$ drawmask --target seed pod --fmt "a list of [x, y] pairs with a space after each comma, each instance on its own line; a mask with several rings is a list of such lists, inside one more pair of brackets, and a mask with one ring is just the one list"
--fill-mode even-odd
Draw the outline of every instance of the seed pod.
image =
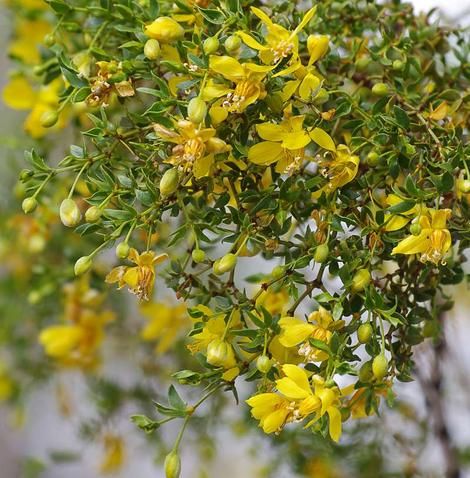
[[388, 362], [384, 354], [381, 354], [376, 356], [373, 360], [372, 365], [372, 369], [374, 377], [378, 380], [381, 380], [386, 376], [388, 368]]
[[215, 53], [219, 48], [220, 44], [219, 40], [215, 37], [209, 37], [204, 41], [203, 46], [203, 50], [206, 55], [209, 55]]
[[207, 103], [198, 97], [193, 97], [189, 102], [187, 108], [188, 118], [192, 123], [199, 124], [203, 122], [207, 114]]
[[373, 333], [373, 329], [371, 325], [372, 324], [366, 323], [360, 325], [357, 331], [357, 334], [359, 342], [363, 344], [368, 343], [371, 338]]
[[47, 111], [42, 114], [40, 118], [40, 124], [45, 128], [49, 128], [53, 126], [57, 123], [58, 119], [58, 113], [55, 111], [50, 110], [52, 111]]
[[127, 258], [129, 254], [130, 248], [127, 242], [123, 241], [124, 242], [119, 243], [116, 248], [116, 256], [121, 259], [125, 259]]
[[385, 96], [389, 93], [389, 89], [388, 85], [382, 82], [378, 82], [380, 83], [376, 83], [372, 88], [372, 91], [375, 95], [380, 96]]
[[379, 156], [377, 152], [373, 151], [371, 151], [367, 156], [367, 164], [372, 167], [377, 165], [379, 162]]
[[218, 269], [219, 273], [218, 275], [224, 274], [225, 273], [233, 269], [235, 266], [237, 262], [237, 257], [236, 255], [232, 253], [228, 253], [219, 260]]
[[181, 39], [184, 35], [184, 30], [182, 26], [177, 22], [173, 19], [169, 17], [160, 17], [146, 27], [145, 31], [146, 35], [153, 39], [155, 39], [162, 43], [171, 43]]
[[282, 277], [284, 275], [285, 271], [285, 267], [280, 265], [279, 265], [277, 266], [276, 266], [272, 269], [271, 274], [274, 279], [278, 279]]
[[225, 39], [224, 46], [228, 53], [232, 53], [232, 54], [237, 52], [241, 46], [241, 40], [238, 36], [234, 35], [230, 35], [226, 40]]
[[156, 60], [159, 58], [161, 50], [160, 45], [157, 39], [152, 38], [148, 40], [147, 41], [144, 46], [144, 54], [147, 59], [152, 60]]
[[79, 258], [76, 262], [74, 266], [74, 272], [76, 276], [79, 276], [84, 274], [90, 270], [92, 266], [92, 258], [89, 256], [84, 256]]
[[329, 253], [329, 248], [327, 244], [320, 244], [316, 249], [314, 255], [314, 261], [318, 263], [323, 263], [327, 260]]
[[81, 213], [77, 205], [73, 199], [67, 198], [62, 201], [59, 212], [61, 221], [65, 226], [70, 227], [74, 227], [80, 222], [81, 218]]
[[38, 204], [37, 200], [33, 197], [28, 197], [23, 200], [22, 204], [22, 208], [25, 214], [27, 214], [31, 213], [36, 209]]
[[264, 374], [268, 373], [271, 370], [272, 366], [272, 361], [268, 356], [263, 354], [258, 357], [256, 362], [256, 366], [259, 371]]
[[352, 281], [352, 285], [351, 288], [353, 292], [358, 292], [363, 290], [368, 286], [371, 281], [371, 275], [368, 269], [360, 269], [354, 276]]
[[192, 252], [192, 258], [195, 263], [200, 263], [204, 262], [205, 258], [206, 255], [204, 251], [200, 249], [194, 249]]
[[173, 168], [166, 171], [163, 175], [160, 181], [159, 187], [161, 196], [164, 198], [169, 196], [173, 194], [177, 190], [179, 181], [179, 176], [178, 172], [176, 168]]
[[413, 223], [412, 223], [410, 227], [410, 233], [415, 236], [418, 236], [421, 232], [422, 228], [420, 224], [417, 222]]
[[178, 453], [175, 449], [166, 456], [164, 464], [165, 476], [167, 478], [179, 478], [181, 470], [181, 461]]
[[86, 222], [92, 223], [97, 222], [100, 218], [102, 214], [102, 209], [96, 206], [92, 206], [86, 210], [85, 214], [85, 218]]

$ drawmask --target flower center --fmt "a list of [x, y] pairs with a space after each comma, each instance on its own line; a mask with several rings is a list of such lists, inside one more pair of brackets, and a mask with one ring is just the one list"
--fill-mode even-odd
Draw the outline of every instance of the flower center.
[[257, 93], [258, 88], [256, 84], [251, 81], [247, 80], [243, 80], [237, 84], [235, 90], [227, 94], [226, 100], [222, 104], [222, 106], [231, 112], [241, 112], [243, 109], [245, 100]]
[[273, 58], [274, 62], [278, 62], [280, 60], [289, 56], [292, 52], [294, 48], [294, 44], [292, 41], [286, 40], [282, 40], [274, 47], [271, 50], [273, 54]]

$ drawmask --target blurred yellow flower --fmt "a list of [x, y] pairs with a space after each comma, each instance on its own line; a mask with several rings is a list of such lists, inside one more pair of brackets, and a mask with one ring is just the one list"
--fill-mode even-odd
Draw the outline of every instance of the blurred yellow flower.
[[125, 444], [123, 439], [119, 435], [111, 434], [107, 434], [103, 436], [104, 456], [100, 466], [100, 472], [103, 474], [109, 474], [117, 472], [122, 466], [125, 460]]
[[38, 19], [32, 20], [21, 18], [23, 19], [18, 20], [15, 29], [14, 39], [11, 43], [8, 51], [10, 55], [19, 59], [29, 65], [34, 65], [40, 63], [40, 56], [38, 48], [42, 43], [45, 36], [53, 29], [50, 23], [44, 20]]

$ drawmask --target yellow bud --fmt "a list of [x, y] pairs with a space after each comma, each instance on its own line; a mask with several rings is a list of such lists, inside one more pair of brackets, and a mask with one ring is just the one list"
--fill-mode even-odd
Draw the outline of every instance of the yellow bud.
[[90, 206], [85, 213], [85, 219], [87, 222], [92, 223], [97, 222], [100, 218], [102, 214], [102, 209], [96, 206]]
[[200, 263], [204, 262], [205, 258], [205, 253], [203, 250], [199, 249], [194, 249], [192, 252], [192, 259], [193, 259], [195, 263]]
[[73, 199], [68, 198], [63, 200], [60, 206], [60, 217], [61, 221], [65, 226], [70, 227], [74, 227], [80, 222], [81, 218], [81, 213], [77, 205]]
[[76, 276], [79, 276], [84, 274], [90, 270], [92, 266], [92, 258], [89, 256], [84, 256], [79, 258], [76, 262], [74, 266], [74, 272]]
[[27, 214], [31, 213], [36, 209], [38, 204], [36, 199], [33, 197], [28, 197], [23, 200], [22, 204], [22, 208], [25, 214]]
[[[220, 259], [214, 263], [214, 273], [218, 275], [221, 275], [233, 269], [235, 266], [237, 262], [237, 257], [236, 255], [232, 253], [228, 253]], [[216, 269], [215, 264], [218, 263], [218, 265]]]
[[365, 323], [360, 325], [357, 331], [357, 334], [359, 342], [363, 344], [367, 343], [371, 339], [373, 331], [372, 327], [369, 323]]
[[316, 249], [314, 255], [314, 261], [318, 263], [323, 263], [327, 260], [329, 253], [329, 248], [327, 244], [320, 244]]
[[272, 361], [268, 356], [263, 354], [257, 358], [256, 365], [257, 369], [262, 373], [266, 374], [267, 373], [271, 370], [272, 366]]
[[382, 82], [378, 82], [380, 83], [376, 83], [372, 88], [372, 91], [375, 95], [380, 96], [386, 96], [389, 92], [389, 90], [388, 85]]
[[189, 101], [187, 109], [188, 117], [190, 121], [196, 124], [200, 124], [204, 121], [207, 114], [207, 103], [198, 97], [194, 97]]
[[166, 171], [163, 175], [160, 181], [159, 187], [161, 196], [166, 197], [171, 195], [178, 189], [179, 176], [178, 172], [176, 168], [173, 168]]
[[207, 348], [207, 362], [212, 365], [218, 367], [223, 367], [226, 369], [232, 368], [236, 365], [236, 361], [234, 353], [233, 348], [230, 344], [225, 341], [221, 339], [213, 339], [209, 344]]
[[147, 41], [144, 46], [144, 54], [147, 59], [152, 60], [156, 60], [159, 58], [161, 49], [160, 50], [160, 45], [157, 39], [152, 38], [148, 40]]
[[373, 360], [372, 365], [372, 371], [374, 376], [377, 380], [381, 380], [386, 376], [388, 367], [388, 362], [385, 356], [386, 355], [381, 354], [376, 356]]
[[171, 43], [175, 41], [180, 40], [184, 35], [184, 30], [182, 26], [173, 19], [169, 17], [159, 17], [153, 22], [145, 28], [146, 35], [163, 43]]
[[234, 35], [230, 35], [226, 40], [225, 39], [224, 46], [228, 53], [232, 53], [232, 54], [237, 52], [241, 46], [241, 40], [238, 36]]
[[214, 137], [208, 139], [206, 143], [207, 151], [210, 153], [214, 153], [216, 154], [224, 152], [229, 150], [230, 148], [222, 139]]
[[368, 269], [360, 269], [354, 276], [352, 281], [352, 285], [351, 288], [353, 292], [358, 292], [364, 290], [369, 284], [371, 280], [371, 275]]
[[44, 128], [48, 128], [53, 126], [57, 123], [58, 119], [58, 113], [55, 111], [46, 111], [41, 115], [40, 119], [40, 123]]
[[316, 61], [324, 56], [328, 49], [329, 42], [329, 38], [325, 35], [310, 35], [307, 39], [307, 46], [310, 56], [310, 64], [315, 63]]
[[130, 249], [128, 243], [123, 241], [124, 242], [119, 243], [116, 248], [116, 256], [121, 259], [125, 259], [128, 257]]
[[209, 55], [215, 53], [219, 48], [220, 44], [219, 40], [215, 37], [209, 37], [204, 41], [203, 46], [203, 50], [206, 55]]
[[166, 456], [164, 464], [165, 476], [167, 478], [179, 478], [181, 470], [181, 461], [178, 453], [175, 449]]

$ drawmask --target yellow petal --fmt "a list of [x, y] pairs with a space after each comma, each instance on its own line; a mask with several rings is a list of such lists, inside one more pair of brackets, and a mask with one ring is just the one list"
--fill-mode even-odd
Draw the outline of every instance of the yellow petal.
[[273, 433], [280, 429], [284, 424], [289, 412], [286, 408], [280, 408], [267, 416], [263, 421], [263, 431], [268, 434]]
[[438, 121], [444, 119], [447, 115], [448, 110], [448, 106], [446, 101], [443, 101], [438, 107], [429, 114], [429, 118]]
[[428, 237], [432, 231], [423, 229], [419, 235], [415, 236], [411, 235], [399, 242], [397, 246], [392, 250], [392, 254], [413, 254], [425, 252], [429, 246], [429, 241]]
[[311, 8], [311, 9], [307, 11], [303, 18], [301, 22], [294, 31], [292, 35], [296, 35], [299, 32], [308, 24], [315, 14], [316, 12], [317, 7], [315, 6]]
[[211, 167], [214, 161], [214, 156], [211, 154], [203, 157], [197, 158], [193, 166], [193, 173], [197, 180], [203, 177], [207, 177], [209, 175]]
[[311, 140], [308, 134], [304, 131], [298, 131], [300, 132], [289, 133], [285, 134], [283, 140], [282, 146], [287, 149], [292, 150], [302, 149], [309, 144]]
[[245, 76], [245, 72], [241, 64], [235, 59], [231, 57], [227, 56], [220, 56], [212, 55], [209, 59], [209, 68], [213, 71], [220, 74], [226, 78], [231, 80], [235, 82], [242, 80]]
[[282, 146], [278, 143], [267, 141], [256, 144], [251, 147], [248, 152], [248, 160], [256, 164], [263, 165], [267, 166], [279, 160], [283, 152]]
[[237, 32], [237, 34], [242, 40], [246, 45], [253, 49], [258, 50], [262, 50], [266, 48], [262, 45], [255, 39], [251, 36], [243, 32]]
[[270, 19], [268, 15], [258, 8], [255, 7], [251, 7], [251, 11], [264, 23], [269, 26], [273, 25], [273, 23], [271, 19]]
[[328, 49], [329, 42], [329, 38], [325, 35], [310, 35], [307, 40], [307, 47], [310, 55], [309, 64], [310, 65], [314, 64], [317, 61], [325, 54]]
[[312, 333], [314, 329], [314, 326], [296, 318], [284, 317], [279, 320], [279, 324], [281, 327], [281, 333], [279, 337], [279, 342], [285, 347], [293, 347], [305, 341]]
[[36, 98], [36, 93], [31, 86], [31, 84], [23, 77], [16, 77], [11, 80], [4, 88], [2, 92], [2, 96], [4, 103], [12, 109], [25, 110], [32, 108]]
[[162, 253], [157, 255], [153, 258], [152, 263], [154, 265], [156, 265], [167, 260], [169, 256], [165, 253]]
[[302, 99], [306, 101], [314, 97], [319, 90], [321, 86], [321, 82], [319, 78], [309, 72], [304, 78], [301, 83], [299, 87], [299, 94]]
[[256, 125], [256, 129], [259, 136], [263, 139], [269, 141], [277, 142], [281, 141], [286, 133], [286, 131], [281, 125], [270, 123], [263, 123]]
[[385, 214], [385, 230], [391, 232], [391, 231], [395, 231], [401, 229], [407, 225], [410, 222], [411, 218], [403, 217], [405, 216], [397, 215]]
[[303, 399], [311, 395], [307, 391], [300, 387], [290, 378], [285, 377], [276, 381], [276, 387], [279, 392], [283, 394], [287, 398], [296, 400], [299, 399]]
[[317, 127], [313, 129], [310, 133], [311, 139], [321, 147], [330, 151], [336, 151], [336, 147], [334, 142], [330, 135], [322, 129]]
[[340, 438], [342, 430], [342, 425], [341, 414], [338, 409], [334, 407], [330, 407], [327, 411], [329, 418], [329, 434], [333, 441], [338, 442]]
[[310, 385], [307, 373], [304, 369], [296, 365], [289, 364], [285, 364], [282, 368], [283, 371], [288, 378], [293, 380], [295, 383], [309, 394], [312, 394]]

